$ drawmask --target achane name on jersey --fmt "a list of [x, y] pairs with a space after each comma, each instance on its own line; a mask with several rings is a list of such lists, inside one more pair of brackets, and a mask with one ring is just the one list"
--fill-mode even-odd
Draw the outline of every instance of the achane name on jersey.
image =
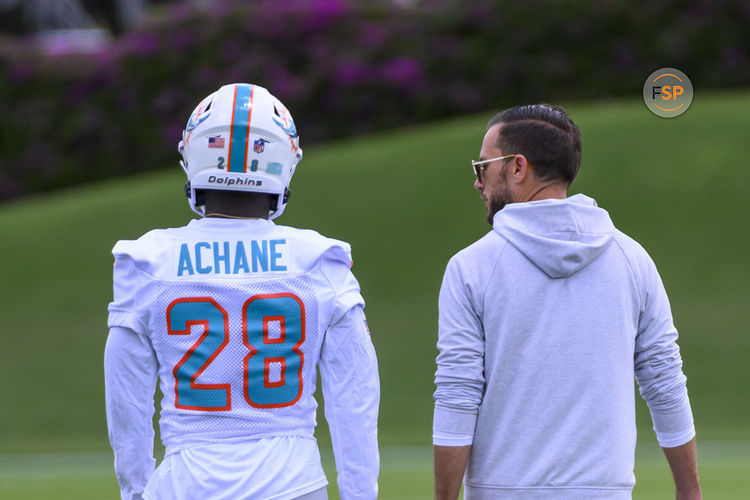
[[272, 239], [270, 240], [230, 241], [200, 241], [181, 244], [180, 249], [176, 276], [209, 275], [233, 275], [262, 272], [283, 272], [287, 270], [286, 239]]

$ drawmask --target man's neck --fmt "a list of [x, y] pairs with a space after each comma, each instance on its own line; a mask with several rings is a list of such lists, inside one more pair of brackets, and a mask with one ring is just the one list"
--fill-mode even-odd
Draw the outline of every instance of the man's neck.
[[537, 201], [547, 199], [565, 199], [567, 196], [567, 187], [558, 183], [551, 184], [536, 185], [528, 189], [518, 201], [526, 202], [527, 201]]

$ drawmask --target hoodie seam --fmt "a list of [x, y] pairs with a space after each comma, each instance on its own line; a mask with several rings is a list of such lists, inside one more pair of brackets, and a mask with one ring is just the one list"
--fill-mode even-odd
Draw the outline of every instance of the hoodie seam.
[[509, 242], [506, 238], [493, 231], [493, 234], [497, 235], [498, 239], [499, 237], [502, 245], [492, 268], [489, 274], [482, 292], [482, 306], [484, 311], [486, 309], [485, 298], [487, 295], [487, 291], [490, 285], [493, 281], [494, 274], [499, 266], [504, 250], [506, 249]]
[[643, 311], [644, 304], [644, 300], [642, 294], [641, 284], [638, 278], [638, 274], [633, 263], [632, 262], [630, 257], [619, 240], [618, 234], [615, 234], [613, 239], [616, 243], [625, 258], [634, 280], [636, 283], [636, 288], [638, 293], [639, 301], [639, 316], [641, 311]]

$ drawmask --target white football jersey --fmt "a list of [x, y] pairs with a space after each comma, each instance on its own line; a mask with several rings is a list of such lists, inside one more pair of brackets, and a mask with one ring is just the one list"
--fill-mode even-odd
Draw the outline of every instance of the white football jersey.
[[135, 241], [119, 241], [114, 249], [114, 300], [109, 307], [109, 327], [124, 327], [150, 338], [158, 362], [160, 385], [163, 395], [160, 425], [162, 439], [169, 452], [196, 445], [234, 442], [281, 436], [313, 437], [317, 404], [313, 396], [316, 384], [316, 371], [326, 330], [351, 308], [364, 303], [351, 270], [350, 245], [311, 231], [279, 226], [267, 220], [239, 220], [204, 218], [179, 228], [151, 231]]

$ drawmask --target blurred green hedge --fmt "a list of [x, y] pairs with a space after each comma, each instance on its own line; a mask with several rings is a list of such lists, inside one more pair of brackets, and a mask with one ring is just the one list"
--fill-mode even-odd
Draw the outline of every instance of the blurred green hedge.
[[267, 87], [289, 107], [296, 120], [303, 144], [481, 110], [493, 110], [520, 103], [614, 96], [639, 96], [646, 77], [658, 67], [678, 67], [692, 79], [697, 99], [705, 88], [748, 86], [750, 82], [750, 1], [727, 0], [630, 2], [625, 0], [577, 1], [528, 0], [523, 2], [422, 0], [401, 8], [386, 2], [367, 4], [341, 0], [217, 1], [202, 9], [182, 4], [156, 12], [146, 24], [93, 55], [43, 55], [29, 39], [0, 38], [0, 105], [5, 112], [0, 123], [0, 200], [117, 175], [177, 164], [176, 146], [189, 113], [202, 98], [226, 82], [253, 82]]

